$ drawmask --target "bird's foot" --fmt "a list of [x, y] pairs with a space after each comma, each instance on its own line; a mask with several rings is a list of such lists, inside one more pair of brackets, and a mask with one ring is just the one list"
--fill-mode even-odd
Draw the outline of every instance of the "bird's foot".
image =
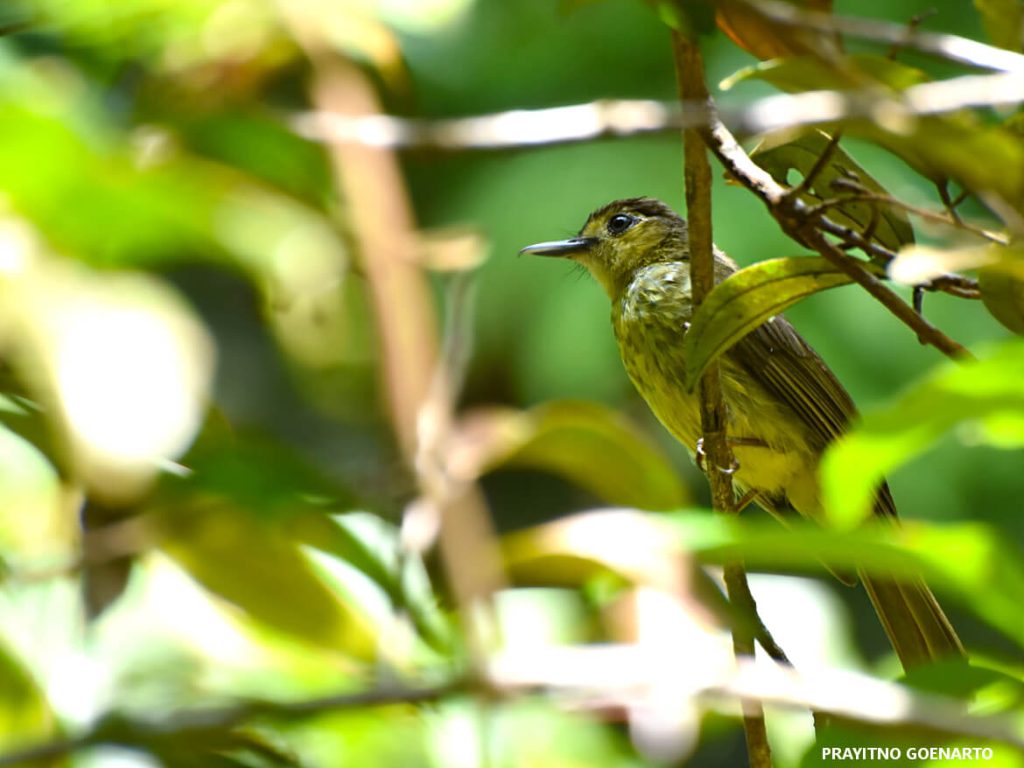
[[[758, 438], [750, 437], [726, 437], [726, 443], [730, 448], [741, 447], [768, 447], [767, 443]], [[695, 461], [698, 468], [701, 472], [705, 472], [705, 464], [706, 452], [704, 448], [704, 438], [702, 437], [697, 440], [695, 448]], [[728, 468], [718, 468], [724, 473], [730, 475], [734, 474], [741, 466], [734, 456]]]

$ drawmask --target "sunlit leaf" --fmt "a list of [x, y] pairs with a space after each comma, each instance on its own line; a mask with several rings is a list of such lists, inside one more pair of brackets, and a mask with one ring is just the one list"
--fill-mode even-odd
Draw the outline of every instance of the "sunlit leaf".
[[78, 536], [77, 509], [64, 498], [59, 478], [54, 468], [32, 443], [0, 423], [0, 530], [0, 551], [8, 558], [35, 558], [72, 557]]
[[583, 513], [507, 536], [503, 542], [503, 551], [510, 569], [529, 580], [549, 584], [581, 585], [588, 579], [609, 571], [632, 582], [665, 584], [672, 582], [680, 566], [671, 530], [661, 518], [630, 510], [606, 510], [593, 513]]
[[41, 742], [56, 732], [56, 722], [42, 690], [22, 664], [4, 645], [0, 644], [0, 748], [7, 749]]
[[8, 342], [12, 364], [35, 397], [46, 406], [53, 430], [60, 436], [60, 450], [74, 476], [97, 494], [126, 501], [142, 492], [164, 464], [181, 456], [199, 427], [211, 384], [214, 350], [205, 329], [181, 297], [168, 285], [152, 277], [136, 274], [100, 275], [79, 265], [60, 261], [14, 236], [11, 226], [0, 226], [0, 242], [9, 253], [16, 252], [21, 263], [0, 277], [7, 298], [0, 319], [10, 335]]
[[[752, 151], [751, 157], [783, 186], [793, 186], [809, 176], [824, 153], [829, 150], [828, 162], [816, 170], [811, 187], [800, 197], [809, 205], [813, 206], [826, 201], [834, 202], [848, 196], [868, 194], [878, 196], [879, 202], [853, 201], [828, 206], [827, 215], [833, 220], [863, 232], [870, 230], [873, 239], [893, 251], [914, 241], [914, 232], [907, 214], [902, 208], [886, 204], [883, 199], [892, 197], [870, 174], [837, 145], [828, 150], [831, 138], [821, 131], [812, 131], [778, 146], [767, 141]], [[842, 182], [855, 186], [854, 190], [841, 187]], [[793, 177], [794, 170], [799, 177]]]
[[692, 390], [709, 363], [757, 327], [802, 299], [821, 291], [849, 283], [850, 278], [821, 257], [791, 257], [764, 261], [740, 270], [715, 287], [695, 314], [683, 342], [683, 353], [687, 363], [685, 386]]
[[[294, 545], [307, 545], [339, 559], [360, 572], [383, 592], [393, 605], [407, 611], [424, 640], [435, 648], [448, 647], [444, 627], [440, 626], [433, 597], [425, 587], [413, 595], [408, 573], [402, 571], [398, 561], [397, 529], [386, 552], [360, 532], [359, 527], [347, 524], [347, 516], [331, 514], [360, 507], [360, 500], [354, 492], [336, 480], [327, 477], [291, 450], [264, 437], [224, 434], [219, 421], [212, 419], [194, 449], [183, 460], [191, 470], [186, 477], [166, 477], [160, 502], [175, 506], [216, 499], [243, 510], [254, 517], [254, 524]], [[408, 561], [404, 564], [407, 571], [413, 565]]]
[[914, 245], [901, 250], [889, 264], [887, 270], [890, 278], [897, 283], [910, 286], [923, 284], [947, 273], [977, 268], [996, 261], [999, 257], [995, 247], [987, 245], [964, 248], [943, 248], [927, 245]]
[[[944, 365], [886, 407], [865, 413], [861, 424], [834, 444], [827, 453], [822, 464], [823, 491], [828, 518], [841, 529], [855, 526], [870, 513], [876, 489], [887, 473], [925, 451], [940, 437], [959, 424], [973, 425], [972, 439], [985, 441], [986, 427], [995, 427], [1001, 436], [999, 444], [1005, 447], [1010, 436], [1006, 433], [1014, 424], [1024, 427], [1019, 415], [1024, 409], [1024, 345], [1014, 340], [993, 348], [978, 360]], [[1017, 444], [1024, 445], [1023, 430]]]
[[277, 630], [311, 643], [364, 659], [372, 658], [375, 642], [366, 618], [347, 597], [329, 589], [294, 542], [283, 536], [275, 527], [261, 523], [250, 515], [227, 504], [212, 504], [191, 509], [177, 509], [162, 517], [166, 534], [161, 547], [209, 591], [244, 610], [254, 618]]
[[521, 582], [574, 586], [608, 573], [634, 584], [663, 584], [666, 578], [680, 578], [678, 557], [694, 557], [700, 562], [719, 565], [742, 560], [749, 569], [817, 574], [830, 578], [825, 566], [839, 572], [873, 571], [891, 577], [922, 577], [936, 589], [955, 597], [964, 606], [1024, 647], [1024, 628], [1014, 607], [1024, 600], [1024, 574], [1019, 553], [993, 529], [977, 524], [942, 526], [919, 523], [865, 525], [853, 530], [828, 529], [807, 521], [783, 526], [772, 520], [725, 517], [706, 511], [680, 512], [654, 518], [621, 509], [581, 514], [513, 534], [505, 538], [504, 549], [509, 567]]
[[546, 404], [525, 412], [508, 409], [479, 410], [462, 420], [452, 463], [462, 475], [470, 478], [500, 467], [526, 467], [560, 474], [610, 503], [649, 509], [672, 509], [683, 505], [688, 496], [672, 465], [648, 439], [618, 413], [594, 403], [567, 401]]
[[[756, 5], [730, 0], [723, 0], [716, 3], [716, 20], [719, 27], [734, 43], [761, 59], [768, 59], [805, 54], [812, 52], [830, 56], [838, 51], [838, 40], [798, 25], [782, 24], [758, 12]], [[832, 9], [832, 0], [788, 0], [792, 4], [803, 10], [829, 13]]]

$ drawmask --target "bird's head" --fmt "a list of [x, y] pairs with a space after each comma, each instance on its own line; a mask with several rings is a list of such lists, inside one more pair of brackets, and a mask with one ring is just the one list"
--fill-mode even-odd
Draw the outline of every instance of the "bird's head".
[[584, 266], [614, 299], [627, 284], [636, 270], [654, 263], [685, 260], [689, 259], [686, 223], [665, 204], [652, 198], [641, 197], [615, 201], [592, 212], [577, 236], [566, 240], [539, 243], [522, 248], [521, 253], [569, 258]]

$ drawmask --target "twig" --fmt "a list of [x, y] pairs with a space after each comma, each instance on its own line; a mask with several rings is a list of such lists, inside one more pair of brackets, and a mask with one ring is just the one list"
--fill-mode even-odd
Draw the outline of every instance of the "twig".
[[846, 240], [861, 241], [867, 249], [872, 246], [851, 229], [831, 222], [824, 216], [809, 216], [809, 207], [800, 200], [793, 197], [766, 172], [754, 163], [723, 124], [712, 116], [711, 124], [703, 133], [711, 149], [731, 174], [761, 199], [789, 236], [815, 250], [866, 290], [893, 314], [913, 330], [921, 341], [935, 347], [951, 358], [962, 359], [972, 356], [965, 348], [933, 326], [859, 262], [850, 258], [824, 236], [823, 232], [835, 234]]
[[947, 208], [944, 214], [903, 201], [889, 195], [874, 192], [855, 182], [838, 178], [832, 185], [838, 189], [849, 189], [852, 194], [823, 201], [811, 207], [808, 213], [815, 214], [850, 203], [863, 202], [875, 202], [904, 210], [922, 219], [946, 225], [972, 234], [987, 241], [1003, 245], [1008, 244], [1008, 238], [966, 222]]
[[837, 147], [842, 135], [841, 130], [836, 130], [831, 137], [825, 148], [815, 162], [811, 169], [797, 186], [790, 190], [790, 194], [798, 197], [802, 195], [812, 188], [814, 182], [830, 161]]
[[[714, 287], [714, 266], [711, 218], [711, 172], [703, 138], [697, 130], [689, 129], [684, 132], [685, 182], [689, 231], [690, 268], [694, 311]], [[702, 439], [709, 463], [708, 474], [714, 509], [720, 514], [736, 514], [736, 503], [730, 472], [722, 469], [733, 466], [734, 460], [727, 440], [725, 408], [722, 392], [719, 365], [717, 361], [710, 364], [699, 382]], [[709, 102], [699, 47], [674, 30], [672, 37], [678, 89], [681, 101]], [[743, 724], [749, 762], [752, 768], [771, 768], [771, 753], [766, 731], [763, 708], [759, 702], [746, 702], [743, 707]], [[725, 582], [730, 602], [736, 607], [740, 595], [750, 595], [745, 570], [740, 562], [725, 565]], [[754, 632], [740, 622], [733, 622], [732, 633], [734, 654], [739, 658], [754, 656]]]

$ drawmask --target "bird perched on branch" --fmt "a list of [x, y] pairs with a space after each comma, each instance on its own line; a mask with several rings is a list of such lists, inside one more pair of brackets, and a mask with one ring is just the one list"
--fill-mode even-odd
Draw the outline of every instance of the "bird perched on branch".
[[[694, 455], [702, 435], [698, 395], [683, 387], [686, 365], [682, 343], [693, 315], [687, 223], [662, 202], [647, 197], [614, 201], [592, 213], [576, 238], [527, 246], [522, 253], [568, 258], [584, 266], [603, 287], [612, 301], [612, 321], [621, 356], [631, 380], [659, 420]], [[738, 464], [733, 480], [746, 499], [754, 500], [776, 515], [794, 510], [811, 519], [822, 517], [817, 466], [826, 447], [846, 430], [856, 411], [852, 400], [832, 372], [783, 316], [775, 316], [742, 339], [719, 358], [728, 437]], [[862, 572], [861, 578], [889, 639], [905, 668], [965, 653], [960, 640], [929, 588], [919, 578], [895, 579]], [[875, 514], [895, 521], [896, 509], [888, 487], [883, 484], [876, 497]], [[717, 248], [714, 253], [716, 284], [736, 271], [736, 264]]]

